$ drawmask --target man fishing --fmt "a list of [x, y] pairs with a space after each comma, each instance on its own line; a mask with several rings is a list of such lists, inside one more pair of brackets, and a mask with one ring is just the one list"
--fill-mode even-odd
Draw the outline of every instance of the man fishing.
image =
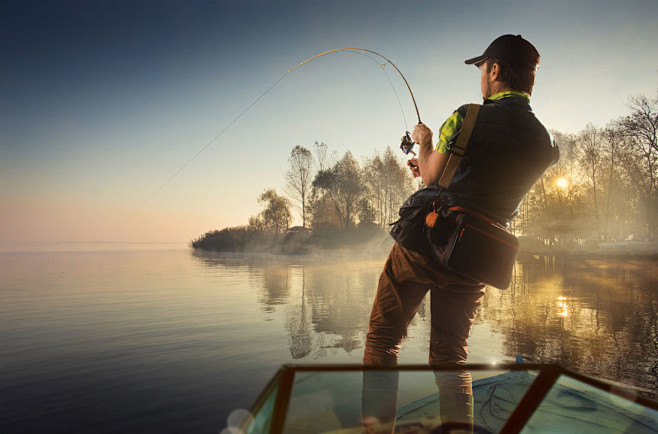
[[[483, 101], [468, 142], [468, 146], [449, 186], [441, 190], [437, 186], [463, 127], [468, 105], [460, 106], [440, 127], [437, 146], [432, 145], [433, 131], [424, 124], [418, 124], [412, 135], [413, 141], [419, 145], [419, 156], [409, 161], [413, 177], [420, 176], [426, 188], [412, 195], [401, 210], [401, 218], [390, 231], [396, 242], [391, 251], [381, 275], [371, 314], [364, 357], [364, 366], [396, 366], [402, 339], [406, 336], [408, 326], [427, 292], [431, 294], [431, 332], [429, 354], [429, 365], [464, 365], [467, 358], [467, 339], [485, 291], [485, 284], [442, 267], [432, 260], [423, 222], [424, 213], [413, 213], [414, 209], [424, 210], [433, 200], [447, 206], [458, 206], [473, 210], [505, 226], [515, 215], [521, 200], [546, 169], [558, 159], [557, 147], [547, 130], [533, 114], [529, 102], [540, 57], [534, 46], [519, 35], [503, 35], [492, 42], [481, 55], [464, 62], [480, 69]], [[363, 412], [365, 424], [368, 416], [380, 421], [394, 419], [395, 404], [382, 402], [381, 395], [396, 395], [398, 381], [382, 382], [382, 377], [365, 375], [364, 380]], [[472, 395], [470, 385], [470, 374], [465, 373], [455, 387], [441, 387], [441, 377], [437, 375], [440, 394], [442, 420], [450, 419], [449, 403], [468, 414], [466, 420], [472, 420]]]

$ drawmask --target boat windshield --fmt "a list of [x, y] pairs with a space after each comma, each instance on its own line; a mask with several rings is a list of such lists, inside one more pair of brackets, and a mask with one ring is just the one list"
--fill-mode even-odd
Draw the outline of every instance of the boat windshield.
[[518, 433], [550, 432], [571, 433], [605, 432], [632, 433], [658, 433], [658, 403], [620, 385], [590, 378], [554, 365], [509, 365], [499, 366], [469, 365], [462, 368], [448, 367], [404, 366], [388, 369], [366, 369], [362, 366], [306, 366], [286, 365], [279, 370], [236, 432], [251, 433], [333, 433], [347, 434], [368, 432], [407, 433], [429, 432]]

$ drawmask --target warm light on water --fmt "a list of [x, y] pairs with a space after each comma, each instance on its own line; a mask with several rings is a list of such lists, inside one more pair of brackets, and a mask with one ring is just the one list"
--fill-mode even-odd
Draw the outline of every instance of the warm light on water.
[[[79, 432], [221, 432], [231, 411], [248, 408], [282, 363], [361, 363], [369, 313], [385, 256], [365, 259], [351, 255], [322, 255], [315, 258], [195, 254], [186, 250], [144, 251], [0, 253], [0, 273], [3, 277], [0, 298], [0, 350], [2, 354], [0, 417], [3, 432], [48, 430]], [[650, 337], [656, 334], [658, 293], [656, 262], [635, 260], [521, 257], [510, 290], [488, 289], [469, 342], [469, 363], [512, 363], [519, 352], [527, 362], [557, 362], [585, 373], [630, 384], [649, 395], [658, 388], [658, 349]], [[401, 363], [426, 363], [431, 320], [429, 304], [424, 300], [401, 350]]]
[[566, 317], [569, 315], [569, 311], [567, 301], [567, 297], [563, 296], [558, 296], [557, 299], [557, 315], [562, 317]]

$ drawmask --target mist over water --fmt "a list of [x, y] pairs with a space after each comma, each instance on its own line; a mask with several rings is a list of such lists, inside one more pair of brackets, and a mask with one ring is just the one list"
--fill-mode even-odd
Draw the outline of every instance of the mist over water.
[[[203, 254], [186, 250], [0, 253], [0, 329], [1, 368], [0, 373], [0, 429], [4, 432], [28, 432], [46, 428], [50, 432], [218, 432], [226, 427], [226, 418], [234, 409], [248, 408], [282, 363], [361, 363], [370, 310], [385, 257], [385, 249], [371, 256], [332, 252], [302, 256]], [[658, 388], [658, 271], [655, 260], [539, 256], [520, 256], [512, 285], [507, 291], [488, 289], [471, 337], [469, 363], [512, 362], [518, 352], [528, 361], [540, 363], [558, 362], [584, 373], [625, 383], [652, 397]], [[426, 299], [415, 318], [401, 352], [401, 363], [426, 363], [430, 318]]]

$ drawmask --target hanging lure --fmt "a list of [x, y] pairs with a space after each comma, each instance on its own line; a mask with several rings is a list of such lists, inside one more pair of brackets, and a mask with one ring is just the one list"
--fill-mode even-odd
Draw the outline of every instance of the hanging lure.
[[401, 143], [400, 148], [405, 155], [412, 154], [416, 157], [416, 153], [413, 150], [414, 143], [410, 135], [409, 131], [406, 131], [405, 135], [401, 137]]

